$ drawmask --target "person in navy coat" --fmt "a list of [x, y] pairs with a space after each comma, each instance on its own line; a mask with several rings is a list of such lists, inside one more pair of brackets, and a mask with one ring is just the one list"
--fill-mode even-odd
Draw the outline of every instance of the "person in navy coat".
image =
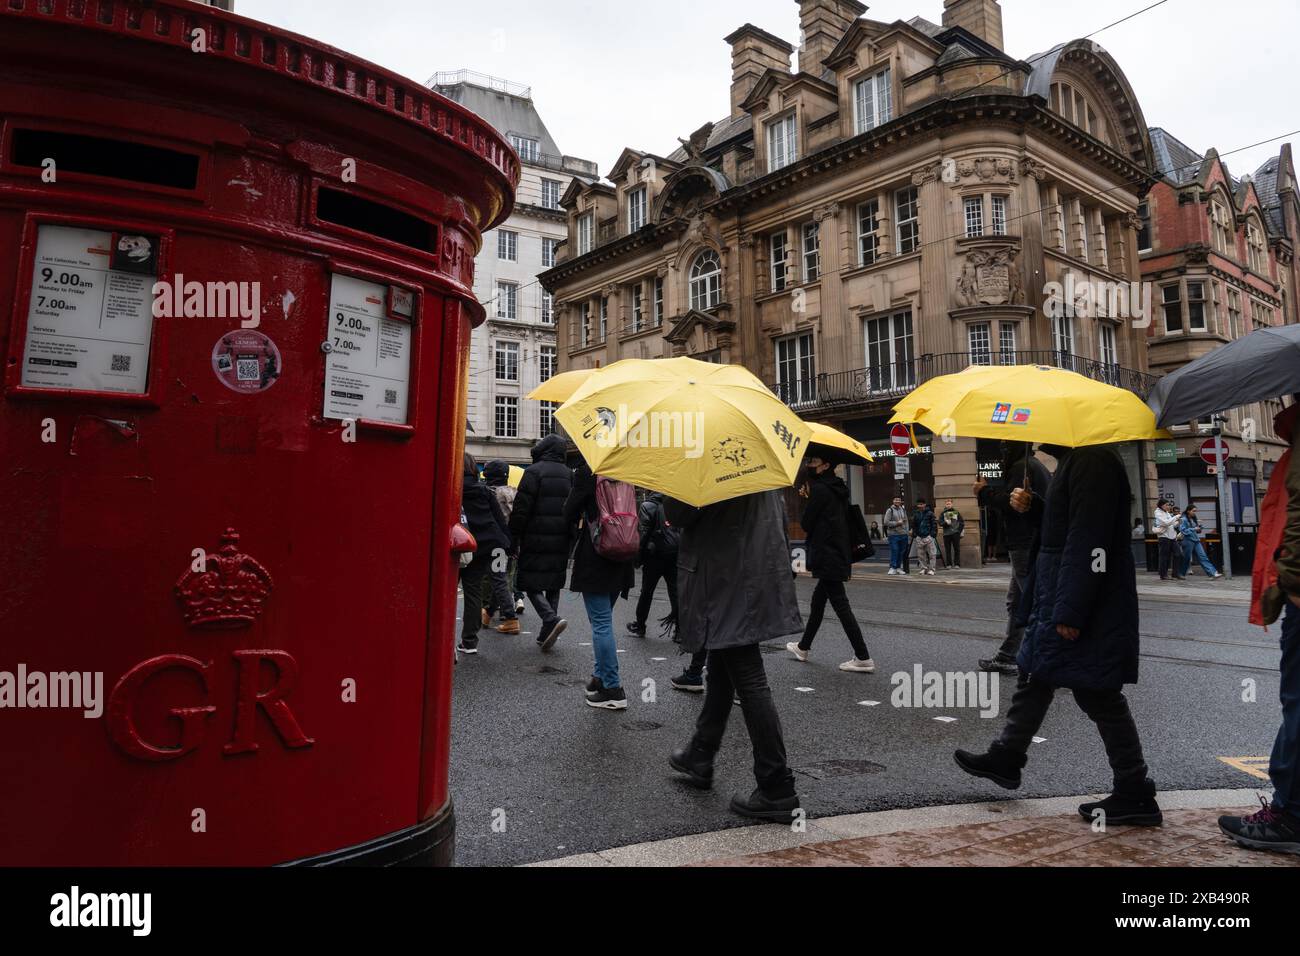
[[1013, 494], [1012, 506], [1022, 513], [1042, 509], [1041, 537], [1029, 585], [1028, 621], [1017, 661], [1021, 679], [1012, 700], [1003, 732], [984, 755], [957, 750], [955, 761], [967, 773], [990, 780], [1007, 789], [1018, 789], [1032, 738], [1038, 732], [1058, 688], [1070, 689], [1081, 710], [1096, 724], [1114, 775], [1114, 792], [1107, 800], [1080, 805], [1079, 813], [1091, 821], [1104, 813], [1107, 823], [1157, 826], [1163, 821], [1137, 729], [1123, 692], [1124, 685], [1137, 683], [1139, 667], [1139, 615], [1134, 563], [1130, 546], [1130, 486], [1116, 446], [1104, 445], [1070, 449], [1044, 445], [1044, 450], [1058, 459], [1059, 466], [1045, 499], [1023, 488]]

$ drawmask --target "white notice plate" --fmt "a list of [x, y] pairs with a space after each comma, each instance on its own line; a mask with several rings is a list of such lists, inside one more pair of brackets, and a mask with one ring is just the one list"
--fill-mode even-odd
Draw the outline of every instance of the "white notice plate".
[[409, 323], [386, 318], [387, 286], [336, 274], [332, 278], [328, 339], [331, 349], [326, 356], [324, 419], [366, 420], [395, 424], [407, 424], [412, 341], [412, 329]]
[[[20, 382], [25, 387], [138, 394], [145, 394], [153, 323], [153, 276], [112, 269], [112, 233], [97, 230], [41, 224], [38, 234]], [[150, 242], [144, 237], [134, 237], [141, 242]]]

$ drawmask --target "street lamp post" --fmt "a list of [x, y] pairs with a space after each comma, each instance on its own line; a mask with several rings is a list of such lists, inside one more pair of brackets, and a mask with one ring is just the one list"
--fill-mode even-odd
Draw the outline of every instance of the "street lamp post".
[[1230, 517], [1226, 492], [1226, 457], [1224, 453], [1225, 445], [1221, 437], [1226, 419], [1216, 414], [1212, 420], [1212, 435], [1215, 441], [1215, 452], [1219, 518], [1223, 552], [1224, 572], [1229, 579], [1233, 576], [1228, 524]]

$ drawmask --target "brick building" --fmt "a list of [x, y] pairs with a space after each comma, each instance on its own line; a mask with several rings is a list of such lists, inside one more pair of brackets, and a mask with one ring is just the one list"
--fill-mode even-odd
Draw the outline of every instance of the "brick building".
[[[848, 469], [853, 501], [877, 521], [895, 492], [954, 500], [967, 517], [966, 561], [974, 565], [982, 551], [971, 484], [978, 471], [994, 473], [1000, 443], [922, 438], [907, 480], [896, 483], [886, 424], [895, 401], [921, 381], [977, 363], [1043, 363], [1068, 367], [1142, 392], [1147, 388], [1145, 334], [1121, 317], [1046, 310], [1054, 283], [1125, 284], [1139, 279], [1136, 208], [1150, 180], [1151, 144], [1141, 109], [1118, 64], [1097, 43], [1078, 39], [1023, 61], [1003, 51], [1002, 12], [997, 0], [945, 0], [940, 25], [919, 17], [888, 22], [866, 18], [867, 7], [852, 0], [797, 1], [803, 45], [793, 70], [791, 44], [749, 23], [728, 36], [732, 66], [731, 113], [697, 129], [672, 152], [626, 148], [602, 182], [574, 182], [563, 199], [570, 231], [558, 263], [541, 280], [555, 294], [562, 369], [594, 367], [624, 358], [681, 355], [748, 366], [806, 419], [828, 421], [863, 441], [880, 457], [873, 467]], [[1156, 477], [1150, 450], [1135, 444], [1124, 449], [1134, 490], [1133, 515], [1142, 517]]]
[[[1165, 131], [1154, 127], [1150, 132], [1159, 177], [1138, 212], [1145, 224], [1139, 235], [1142, 275], [1151, 285], [1153, 314], [1147, 330], [1150, 370], [1163, 375], [1257, 328], [1296, 322], [1292, 242], [1282, 231], [1289, 213], [1294, 223], [1294, 209], [1268, 208], [1252, 176], [1234, 178], [1215, 150], [1200, 154]], [[1268, 401], [1227, 412], [1224, 430], [1230, 449], [1227, 478], [1232, 523], [1253, 532], [1258, 516], [1258, 506], [1274, 464], [1286, 447], [1272, 431], [1272, 419], [1281, 408], [1281, 401]], [[1177, 459], [1158, 464], [1159, 491], [1184, 506], [1194, 502], [1206, 526], [1218, 529], [1217, 484], [1198, 454], [1212, 424], [1207, 421], [1175, 427]], [[1293, 180], [1282, 166], [1282, 194], [1278, 196], [1276, 168], [1268, 193], [1271, 202], [1282, 203], [1294, 197]]]

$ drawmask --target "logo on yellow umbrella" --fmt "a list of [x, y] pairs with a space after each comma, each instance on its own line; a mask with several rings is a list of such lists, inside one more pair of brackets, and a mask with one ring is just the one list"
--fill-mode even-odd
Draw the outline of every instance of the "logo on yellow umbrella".
[[583, 422], [591, 422], [583, 434], [585, 438], [590, 440], [594, 437], [599, 441], [606, 439], [611, 433], [615, 433], [617, 429], [617, 413], [613, 410], [604, 406], [596, 408], [593, 419], [589, 415]]

